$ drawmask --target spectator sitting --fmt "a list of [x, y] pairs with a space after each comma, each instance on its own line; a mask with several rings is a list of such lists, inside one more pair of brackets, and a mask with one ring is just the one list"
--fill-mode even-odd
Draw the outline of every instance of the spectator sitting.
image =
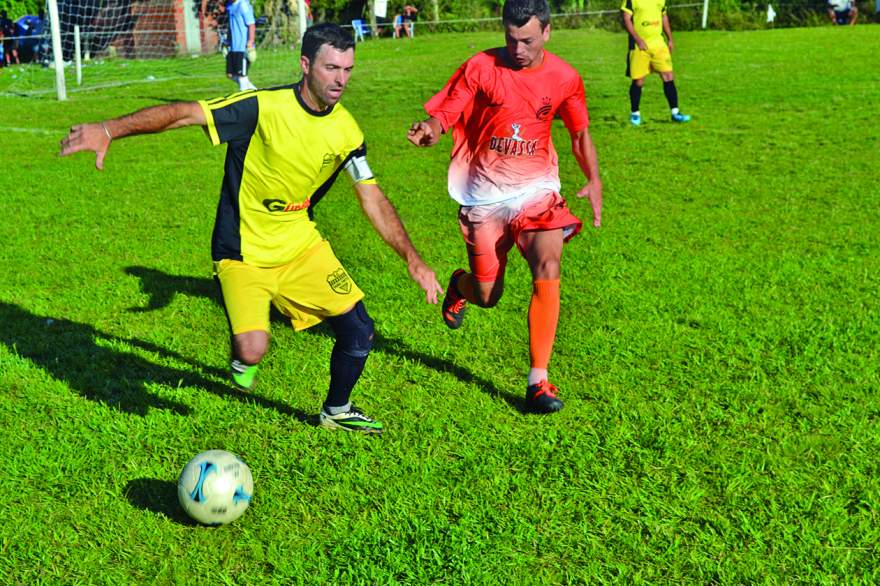
[[828, 15], [833, 25], [855, 25], [858, 14], [858, 9], [852, 0], [828, 0]]
[[413, 38], [413, 23], [417, 16], [418, 10], [413, 6], [408, 4], [404, 6], [402, 17], [402, 25], [404, 30], [409, 38]]

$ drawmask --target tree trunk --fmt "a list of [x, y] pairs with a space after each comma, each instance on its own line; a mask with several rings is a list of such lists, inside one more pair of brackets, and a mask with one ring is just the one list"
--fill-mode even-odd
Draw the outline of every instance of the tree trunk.
[[378, 38], [379, 32], [377, 26], [377, 22], [375, 12], [374, 0], [368, 0], [367, 3], [368, 16], [373, 37]]

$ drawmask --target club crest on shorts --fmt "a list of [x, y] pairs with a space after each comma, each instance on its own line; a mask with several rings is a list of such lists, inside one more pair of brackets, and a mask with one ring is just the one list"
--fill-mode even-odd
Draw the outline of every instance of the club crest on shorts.
[[352, 282], [346, 271], [342, 268], [340, 268], [327, 276], [327, 281], [332, 290], [338, 294], [344, 295], [350, 293], [352, 286]]

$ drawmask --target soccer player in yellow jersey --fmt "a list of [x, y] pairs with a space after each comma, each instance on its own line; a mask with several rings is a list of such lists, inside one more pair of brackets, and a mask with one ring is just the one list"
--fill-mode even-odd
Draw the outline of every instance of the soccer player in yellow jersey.
[[667, 14], [665, 0], [623, 0], [621, 8], [624, 26], [629, 34], [629, 46], [626, 75], [632, 80], [629, 92], [631, 105], [630, 123], [635, 126], [641, 125], [640, 102], [642, 89], [646, 77], [653, 71], [659, 73], [663, 81], [664, 92], [670, 108], [672, 121], [679, 123], [688, 122], [691, 117], [679, 111], [677, 91], [674, 80], [671, 54], [674, 47], [671, 28]]
[[374, 327], [362, 301], [363, 295], [312, 222], [312, 211], [343, 169], [351, 176], [362, 210], [382, 238], [406, 261], [411, 278], [424, 290], [427, 302], [434, 303], [443, 291], [432, 270], [421, 260], [395, 210], [378, 185], [367, 162], [365, 140], [355, 120], [339, 102], [354, 65], [354, 40], [336, 24], [320, 24], [307, 29], [301, 47], [302, 80], [295, 84], [273, 89], [241, 92], [225, 98], [196, 102], [180, 102], [148, 108], [119, 118], [74, 127], [61, 142], [61, 156], [81, 151], [96, 152], [96, 168], [101, 169], [112, 139], [194, 125], [203, 126], [214, 145], [227, 144], [225, 171], [212, 239], [212, 256], [232, 334], [231, 374], [236, 385], [248, 389], [254, 387], [257, 365], [268, 350], [270, 302], [290, 318], [297, 331], [326, 320], [337, 336], [331, 356], [329, 390], [319, 415], [323, 426], [351, 431], [380, 434], [383, 426], [352, 405], [349, 396], [363, 370], [372, 344]]

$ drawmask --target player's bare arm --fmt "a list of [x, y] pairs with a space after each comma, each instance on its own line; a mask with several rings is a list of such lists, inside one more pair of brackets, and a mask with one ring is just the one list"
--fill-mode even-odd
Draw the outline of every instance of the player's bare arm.
[[376, 230], [386, 243], [390, 246], [406, 261], [408, 270], [412, 279], [426, 292], [426, 302], [436, 304], [439, 296], [444, 291], [436, 278], [434, 271], [424, 263], [412, 243], [394, 207], [379, 187], [375, 184], [356, 183], [355, 187], [362, 209]]
[[670, 53], [672, 53], [674, 49], [674, 45], [673, 41], [671, 27], [668, 17], [665, 13], [662, 18], [662, 26], [667, 39], [667, 45]]
[[622, 12], [622, 17], [624, 26], [628, 33], [633, 39], [640, 50], [647, 50], [647, 45], [645, 42], [635, 31], [632, 19], [632, 15], [626, 12]]
[[598, 160], [596, 149], [587, 128], [572, 135], [572, 150], [577, 161], [588, 182], [582, 189], [577, 192], [577, 196], [581, 198], [585, 197], [589, 199], [593, 213], [593, 227], [600, 227], [601, 223], [602, 201], [602, 183], [599, 175]]
[[146, 108], [118, 118], [95, 123], [84, 124], [72, 127], [69, 133], [61, 142], [61, 157], [83, 151], [91, 151], [96, 153], [96, 169], [103, 170], [103, 162], [112, 140], [139, 134], [157, 133], [176, 128], [192, 125], [206, 125], [206, 119], [203, 111], [197, 102], [179, 102]]
[[432, 117], [420, 122], [414, 122], [408, 132], [407, 137], [410, 142], [416, 146], [424, 147], [435, 145], [439, 140], [442, 134], [442, 127], [439, 121]]

